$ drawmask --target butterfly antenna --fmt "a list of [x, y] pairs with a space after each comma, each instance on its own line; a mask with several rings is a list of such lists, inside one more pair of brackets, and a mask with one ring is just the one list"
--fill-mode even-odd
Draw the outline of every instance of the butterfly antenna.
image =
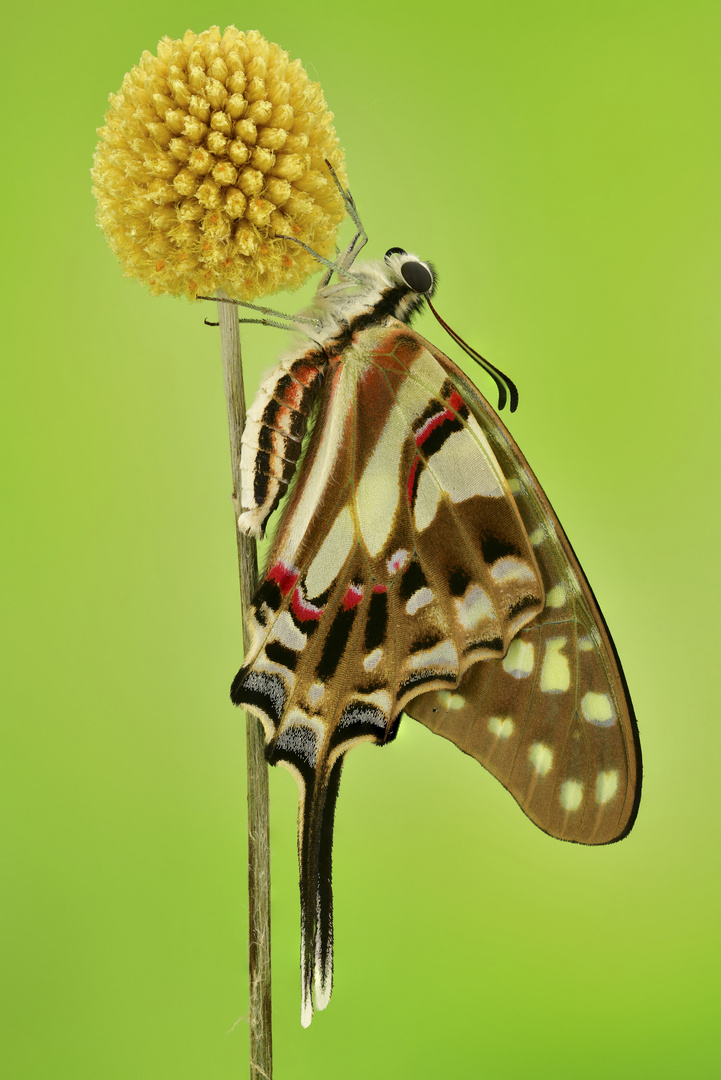
[[515, 412], [518, 405], [519, 397], [516, 385], [509, 377], [487, 360], [471, 346], [452, 328], [447, 324], [435, 309], [429, 297], [425, 295], [429, 307], [436, 319], [458, 346], [484, 369], [493, 379], [497, 387], [499, 395], [498, 406], [498, 412], [502, 411], [506, 404], [507, 399], [510, 399], [510, 413]]

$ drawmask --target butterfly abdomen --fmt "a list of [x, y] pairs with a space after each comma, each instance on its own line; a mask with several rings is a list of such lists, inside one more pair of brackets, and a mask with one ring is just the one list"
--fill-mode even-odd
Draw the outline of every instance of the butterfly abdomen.
[[294, 475], [309, 417], [327, 368], [327, 360], [322, 352], [311, 350], [298, 357], [291, 357], [281, 362], [263, 383], [249, 411], [242, 438], [241, 463], [242, 490], [241, 497], [242, 511], [238, 522], [241, 532], [260, 537], [264, 533], [266, 521], [281, 499]]

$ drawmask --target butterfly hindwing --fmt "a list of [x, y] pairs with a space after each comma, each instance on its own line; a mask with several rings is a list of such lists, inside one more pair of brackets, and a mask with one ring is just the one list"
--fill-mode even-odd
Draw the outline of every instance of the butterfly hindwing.
[[470, 381], [448, 358], [427, 343], [428, 348], [450, 377], [485, 432], [508, 483], [534, 549], [545, 592], [544, 610], [516, 635], [505, 656], [472, 666], [455, 690], [419, 695], [406, 708], [406, 712], [480, 761], [512, 793], [528, 816], [541, 828], [555, 837], [590, 844], [608, 843], [623, 837], [633, 825], [640, 795], [640, 749], [633, 711], [623, 673], [611, 637], [578, 561], [542, 489], [510, 434]]
[[544, 594], [534, 553], [522, 517], [480, 425], [439, 360], [416, 333], [393, 321], [389, 327], [366, 328], [329, 366], [302, 470], [284, 511], [254, 603], [251, 647], [232, 688], [232, 699], [257, 714], [265, 724], [268, 760], [287, 766], [298, 780], [304, 1024], [312, 1016], [311, 983], [314, 976], [316, 1006], [323, 1007], [330, 994], [332, 975], [332, 896], [330, 878], [333, 813], [343, 756], [360, 741], [386, 742], [394, 736], [401, 710], [416, 698], [454, 692], [462, 673], [505, 655], [515, 636], [543, 610]]

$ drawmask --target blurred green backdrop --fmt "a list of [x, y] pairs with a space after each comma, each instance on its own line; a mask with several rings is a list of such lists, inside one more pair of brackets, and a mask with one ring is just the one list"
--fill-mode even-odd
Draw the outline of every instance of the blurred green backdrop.
[[[623, 844], [593, 851], [553, 841], [534, 828], [495, 781], [445, 742], [407, 720], [391, 748], [355, 750], [346, 766], [336, 828], [336, 990], [330, 1007], [304, 1032], [299, 1024], [298, 919], [294, 782], [281, 770], [271, 774], [276, 1078], [363, 1077], [616, 1078], [717, 1077], [721, 1070], [717, 1037], [719, 868], [718, 560], [719, 82], [721, 11], [716, 0], [366, 2], [357, 6], [285, 0], [267, 6], [160, 0], [105, 8], [38, 0], [32, 31], [20, 5], [8, 17], [2, 66], [6, 160], [2, 174], [5, 379], [2, 459], [6, 514], [2, 819], [3, 1076], [33, 1080], [222, 1080], [247, 1075], [244, 731], [227, 693], [241, 655], [225, 414], [217, 338], [197, 305], [152, 297], [122, 275], [95, 225], [88, 169], [108, 95], [159, 37], [233, 23], [276, 40], [320, 79], [347, 152], [349, 177], [370, 236], [369, 255], [400, 245], [433, 259], [440, 269], [439, 308], [449, 322], [518, 381], [522, 405], [511, 426], [564, 523], [612, 627], [634, 697], [645, 751], [645, 792], [636, 829]], [[244, 337], [249, 389], [286, 343], [281, 332], [252, 328]], [[421, 321], [420, 329], [457, 357], [434, 323]], [[305, 297], [278, 298], [290, 310]]]

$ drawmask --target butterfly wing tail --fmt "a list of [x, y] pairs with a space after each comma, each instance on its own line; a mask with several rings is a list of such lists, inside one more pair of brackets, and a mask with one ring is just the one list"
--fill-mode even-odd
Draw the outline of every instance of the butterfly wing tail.
[[301, 933], [302, 1026], [308, 1027], [313, 1015], [313, 999], [317, 1009], [324, 1009], [330, 1000], [333, 978], [333, 906], [332, 883], [332, 845], [335, 810], [343, 759], [341, 755], [326, 771], [319, 771], [313, 781], [312, 789], [305, 792], [299, 807], [298, 842], [300, 879]]

